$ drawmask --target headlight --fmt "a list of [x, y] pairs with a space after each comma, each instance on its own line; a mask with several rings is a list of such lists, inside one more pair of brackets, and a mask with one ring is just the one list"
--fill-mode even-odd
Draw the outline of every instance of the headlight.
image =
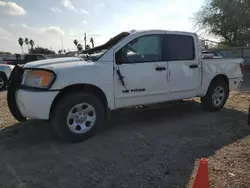
[[50, 87], [55, 78], [55, 74], [51, 71], [43, 70], [25, 70], [23, 77], [22, 84], [22, 85], [31, 87], [42, 88], [46, 89], [46, 88]]

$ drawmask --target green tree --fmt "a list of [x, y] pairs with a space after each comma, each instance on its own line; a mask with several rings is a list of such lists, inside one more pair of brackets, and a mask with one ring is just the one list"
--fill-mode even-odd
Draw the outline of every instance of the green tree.
[[38, 46], [35, 48], [31, 48], [30, 51], [31, 54], [55, 54], [55, 51], [50, 50], [46, 48], [38, 47]]
[[82, 45], [79, 43], [77, 46], [78, 51], [82, 51], [83, 49]]
[[33, 49], [35, 44], [33, 40], [31, 39], [29, 42], [30, 46], [31, 44], [31, 49]]
[[79, 44], [78, 40], [75, 39], [73, 42], [77, 48], [78, 50], [78, 42]]
[[22, 38], [20, 37], [18, 40], [19, 45], [21, 46], [22, 52], [23, 53], [24, 53], [23, 48], [23, 44], [24, 42]]
[[198, 28], [206, 31], [217, 36], [222, 37], [222, 43], [232, 46], [242, 46], [250, 44], [250, 4], [248, 0], [206, 0], [205, 3], [199, 11], [195, 15], [195, 21]]
[[90, 41], [91, 45], [92, 43], [92, 48], [94, 48], [94, 40], [91, 36]]
[[86, 45], [85, 51], [86, 50], [90, 49], [90, 45]]

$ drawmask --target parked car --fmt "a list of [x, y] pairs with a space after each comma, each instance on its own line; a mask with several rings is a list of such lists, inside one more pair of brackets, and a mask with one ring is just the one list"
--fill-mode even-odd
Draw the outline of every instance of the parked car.
[[159, 30], [142, 31], [124, 32], [113, 38], [103, 45], [83, 51], [82, 57], [73, 57], [43, 60], [29, 63], [22, 67], [16, 66], [12, 73], [8, 93], [8, 105], [11, 112], [17, 120], [23, 121], [27, 118], [36, 119], [50, 120], [57, 134], [64, 139], [72, 141], [81, 141], [87, 139], [95, 134], [96, 130], [103, 126], [104, 122], [109, 116], [111, 110], [119, 109], [139, 105], [145, 105], [194, 97], [200, 97], [202, 107], [208, 111], [214, 112], [220, 110], [224, 105], [228, 98], [230, 90], [238, 88], [244, 72], [243, 59], [203, 59], [197, 34], [186, 32], [179, 32]]
[[8, 65], [0, 64], [0, 90], [2, 90], [6, 88], [8, 84], [8, 80], [12, 70], [13, 70], [14, 66], [12, 65]]
[[205, 50], [201, 52], [203, 53], [202, 54], [203, 58], [208, 59], [213, 58], [217, 58], [215, 59], [220, 58], [224, 58], [224, 55], [217, 51], [213, 50]]
[[16, 59], [4, 59], [4, 64], [16, 65], [19, 64], [25, 64], [29, 62], [40, 60], [48, 59], [47, 57], [41, 54], [26, 54], [22, 60], [20, 56], [19, 58], [18, 55]]

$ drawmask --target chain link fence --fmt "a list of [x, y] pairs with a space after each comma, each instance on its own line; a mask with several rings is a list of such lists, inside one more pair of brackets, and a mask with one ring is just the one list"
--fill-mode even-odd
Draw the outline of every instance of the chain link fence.
[[250, 47], [234, 47], [234, 48], [218, 49], [215, 50], [217, 51], [224, 55], [224, 57], [229, 58], [243, 58], [244, 60], [245, 67], [246, 67], [250, 68]]

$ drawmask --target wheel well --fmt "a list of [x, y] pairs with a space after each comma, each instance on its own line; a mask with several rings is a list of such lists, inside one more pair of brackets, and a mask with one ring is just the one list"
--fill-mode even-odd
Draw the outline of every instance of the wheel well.
[[1, 71], [0, 70], [0, 75], [4, 75], [5, 79], [7, 79], [7, 77], [5, 73]]
[[84, 91], [90, 92], [97, 96], [101, 101], [104, 107], [105, 113], [107, 116], [108, 108], [108, 104], [107, 99], [103, 91], [99, 88], [93, 85], [89, 84], [76, 84], [74, 85], [68, 86], [62, 89], [56, 97], [52, 103], [50, 110], [50, 114], [49, 116], [50, 120], [53, 112], [53, 109], [57, 103], [62, 97], [68, 94], [73, 92]]
[[217, 80], [221, 80], [225, 81], [226, 84], [229, 85], [229, 81], [228, 77], [222, 74], [216, 76], [212, 79], [211, 83]]
[[218, 80], [223, 80], [229, 87], [229, 81], [228, 77], [222, 74], [218, 74], [220, 75], [215, 76], [211, 81], [208, 88], [207, 89], [207, 93], [212, 83]]

